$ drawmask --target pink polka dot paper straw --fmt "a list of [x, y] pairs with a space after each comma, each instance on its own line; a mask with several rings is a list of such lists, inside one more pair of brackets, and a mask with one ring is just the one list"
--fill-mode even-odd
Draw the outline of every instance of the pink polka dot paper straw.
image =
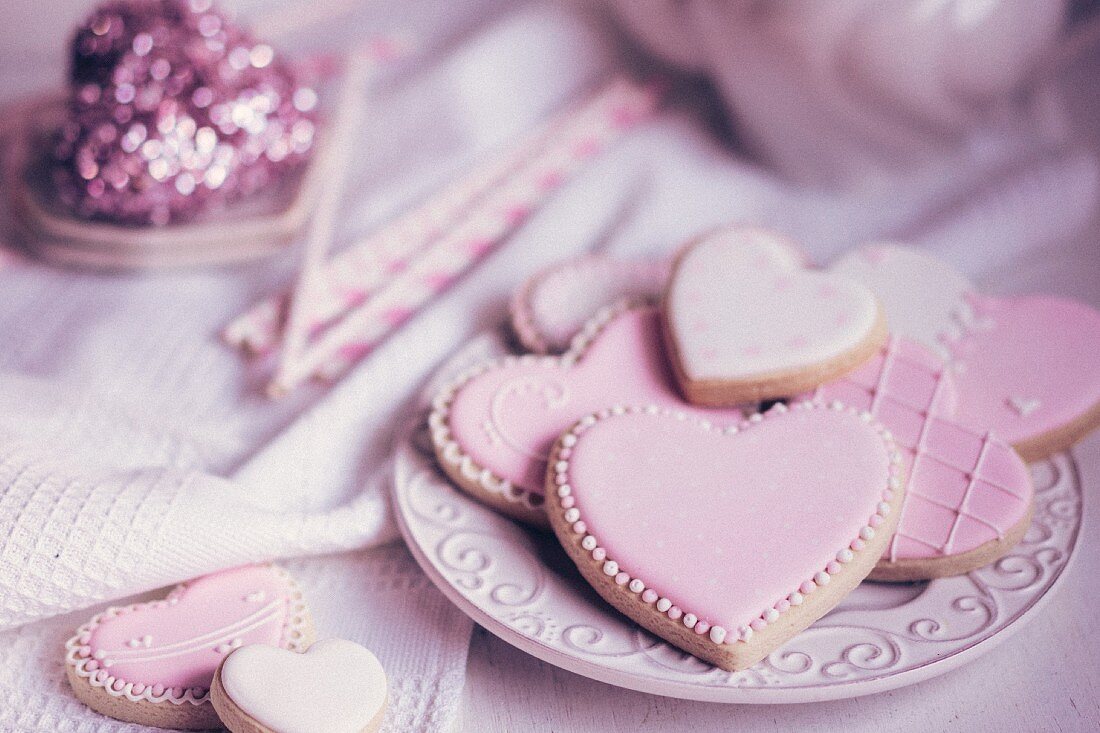
[[[333, 321], [361, 303], [396, 274], [407, 268], [411, 258], [473, 210], [488, 192], [537, 158], [555, 139], [570, 134], [570, 129], [591, 116], [601, 120], [617, 109], [630, 109], [632, 98], [639, 94], [637, 86], [618, 78], [604, 87], [581, 106], [558, 114], [506, 149], [393, 222], [337, 253], [323, 266], [310, 291], [310, 299], [300, 305], [309, 314], [307, 330], [315, 335]], [[261, 301], [226, 327], [222, 336], [227, 343], [255, 354], [267, 354], [280, 344], [288, 300], [285, 293]]]
[[568, 178], [630, 128], [653, 113], [658, 99], [657, 89], [619, 80], [597, 95], [595, 104], [589, 103], [576, 110], [547, 146], [514, 175], [488, 192], [477, 208], [422, 250], [363, 303], [338, 322], [318, 334], [297, 360], [283, 362], [269, 386], [269, 393], [282, 395], [310, 377], [338, 378], [349, 365], [364, 356], [394, 330], [486, 256]]
[[348, 160], [347, 153], [361, 124], [364, 110], [363, 96], [366, 85], [376, 74], [380, 61], [374, 54], [357, 52], [349, 55], [340, 84], [337, 106], [326, 131], [330, 138], [320, 153], [323, 157], [317, 164], [328, 173], [328, 181], [319, 198], [309, 223], [303, 256], [303, 264], [291, 298], [280, 366], [298, 359], [309, 339], [310, 309], [307, 304], [318, 287], [322, 267], [335, 232], [337, 216], [345, 186]]

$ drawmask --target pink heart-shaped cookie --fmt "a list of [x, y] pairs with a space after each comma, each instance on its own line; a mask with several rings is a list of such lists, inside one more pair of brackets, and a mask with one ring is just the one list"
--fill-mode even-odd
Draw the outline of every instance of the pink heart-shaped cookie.
[[121, 720], [155, 726], [200, 730], [218, 726], [218, 719], [209, 701], [209, 690], [215, 670], [227, 653], [245, 644], [266, 643], [293, 649], [303, 649], [312, 639], [312, 626], [300, 592], [289, 574], [274, 565], [253, 565], [208, 575], [179, 586], [162, 600], [111, 608], [90, 619], [66, 644], [66, 668], [71, 685], [81, 701], [98, 711]]
[[978, 296], [966, 279], [951, 266], [918, 249], [894, 245], [874, 245], [861, 248], [838, 259], [830, 269], [858, 280], [875, 292], [884, 308], [891, 333], [919, 341], [945, 358], [951, 368], [960, 393], [959, 417], [1010, 442], [1027, 461], [1036, 461], [1069, 447], [1100, 424], [1100, 363], [1090, 346], [1100, 340], [1100, 312], [1082, 303], [1062, 298], [1039, 296], [997, 298]]
[[547, 478], [548, 512], [555, 533], [590, 584], [607, 600], [658, 636], [724, 669], [745, 669], [832, 608], [871, 571], [892, 532], [904, 490], [903, 459], [883, 427], [853, 409], [800, 401], [789, 409], [781, 405], [740, 425], [723, 427], [692, 416], [654, 406], [611, 409], [586, 417], [559, 438]]
[[306, 733], [314, 730], [329, 733], [371, 733], [380, 727], [386, 706], [387, 680], [383, 668], [373, 653], [356, 643], [340, 639], [325, 639], [314, 644], [302, 654], [263, 644], [246, 646], [230, 654], [218, 670], [212, 693], [213, 703], [223, 722], [233, 731], [271, 731], [281, 733]]
[[1073, 300], [1050, 297], [991, 298], [974, 296], [969, 299], [975, 317], [972, 325], [954, 337], [944, 337], [960, 394], [959, 416], [975, 425], [985, 426], [1012, 444], [1026, 461], [1035, 461], [1070, 447], [1100, 424], [1100, 361], [1095, 352], [1100, 341], [1100, 312]]
[[799, 269], [790, 265], [781, 250], [754, 252], [727, 237], [705, 239], [688, 245], [675, 260], [664, 302], [665, 325], [677, 377], [687, 398], [696, 404], [725, 405], [789, 396], [837, 378], [871, 357], [886, 339], [886, 324], [874, 295], [864, 286], [840, 275]]
[[522, 284], [513, 295], [510, 307], [513, 330], [524, 347], [535, 353], [558, 353], [568, 348], [572, 339], [588, 320], [602, 309], [622, 300], [640, 303], [656, 303], [667, 281], [670, 264], [665, 260], [629, 260], [598, 256], [585, 256], [558, 264], [533, 276]]
[[512, 357], [479, 365], [442, 389], [434, 400], [429, 424], [440, 465], [461, 488], [489, 505], [521, 520], [545, 526], [543, 487], [547, 457], [555, 439], [579, 417], [610, 404], [650, 403], [687, 410], [719, 420], [733, 421], [742, 418], [740, 409], [706, 410], [686, 405], [680, 398], [666, 360], [660, 332], [660, 317], [655, 308], [630, 308], [622, 305], [606, 310], [584, 328], [571, 350], [561, 357]]
[[1011, 446], [989, 433], [966, 427], [967, 415], [954, 419], [961, 399], [955, 380], [942, 361], [918, 344], [894, 336], [877, 356], [844, 378], [820, 387], [813, 396], [821, 402], [837, 401], [868, 412], [891, 431], [906, 461], [908, 480], [897, 531], [871, 577], [889, 580], [916, 580], [960, 574], [995, 561], [1021, 539], [1029, 524], [1034, 489], [1029, 470]]

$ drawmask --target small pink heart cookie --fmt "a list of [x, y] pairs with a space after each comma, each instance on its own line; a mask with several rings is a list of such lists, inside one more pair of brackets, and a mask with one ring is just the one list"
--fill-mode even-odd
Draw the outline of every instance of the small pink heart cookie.
[[381, 725], [386, 708], [387, 680], [384, 670], [374, 654], [356, 643], [340, 639], [327, 639], [314, 643], [303, 654], [264, 644], [245, 646], [228, 655], [217, 671], [211, 693], [213, 704], [225, 726], [234, 733], [373, 733]]
[[[522, 345], [534, 353], [559, 353], [565, 350], [584, 324], [602, 309], [623, 300], [638, 303], [657, 303], [663, 294], [670, 270], [668, 259], [622, 259], [599, 255], [584, 255], [552, 266], [528, 279], [514, 293], [511, 304], [512, 325]], [[739, 225], [721, 228], [708, 234], [707, 238], [728, 238], [735, 246], [742, 246], [751, 252], [779, 259], [780, 264], [794, 268], [802, 266], [808, 261], [805, 255], [793, 242], [774, 232]]]
[[667, 281], [669, 265], [666, 260], [627, 260], [595, 255], [590, 255], [561, 263], [534, 275], [522, 284], [513, 295], [510, 308], [513, 329], [521, 344], [533, 353], [559, 353], [566, 350], [583, 325], [602, 309], [623, 300], [635, 303], [657, 303]]
[[893, 532], [905, 488], [903, 460], [888, 432], [868, 415], [849, 408], [800, 401], [788, 409], [782, 405], [739, 424], [724, 426], [658, 406], [607, 409], [586, 417], [559, 437], [547, 476], [548, 514], [555, 533], [588, 582], [615, 607], [667, 641], [728, 671], [748, 668], [832, 608], [872, 570]]
[[759, 241], [755, 251], [739, 244], [729, 234], [720, 238], [704, 238], [685, 247], [675, 259], [664, 301], [665, 330], [677, 377], [684, 393], [693, 403], [720, 406], [784, 397], [804, 391], [846, 374], [875, 354], [886, 339], [886, 322], [874, 294], [861, 284], [841, 275], [800, 269], [792, 265], [786, 251]]
[[742, 418], [740, 409], [708, 410], [687, 405], [678, 394], [664, 351], [658, 311], [653, 307], [632, 308], [620, 304], [605, 310], [584, 327], [566, 355], [510, 357], [475, 366], [437, 394], [428, 420], [438, 463], [459, 487], [486, 504], [525, 522], [546, 526], [543, 489], [547, 458], [555, 439], [579, 417], [610, 404], [652, 403], [729, 421]]
[[217, 666], [228, 653], [246, 644], [265, 643], [296, 650], [305, 648], [313, 638], [312, 623], [300, 591], [286, 570], [270, 565], [252, 565], [207, 575], [176, 587], [162, 600], [110, 608], [90, 619], [66, 644], [66, 674], [77, 697], [92, 709], [119, 720], [164, 728], [202, 730], [220, 726], [209, 698], [209, 691]]
[[968, 414], [957, 412], [962, 399], [954, 377], [941, 360], [919, 344], [893, 336], [879, 354], [846, 377], [818, 388], [813, 397], [822, 402], [838, 401], [869, 413], [891, 431], [904, 457], [908, 481], [897, 529], [871, 578], [905, 582], [961, 574], [993, 562], [1014, 546], [1023, 536], [1029, 526], [1034, 492], [1030, 471], [1011, 446], [988, 432], [967, 427]]
[[917, 340], [947, 359], [960, 394], [959, 418], [994, 433], [1014, 446], [1026, 461], [1036, 461], [1066, 449], [1100, 425], [1100, 359], [1096, 358], [1094, 344], [1100, 342], [1100, 312], [1082, 303], [1051, 296], [989, 297], [977, 294], [964, 277], [947, 264], [918, 249], [882, 244], [865, 246], [838, 259], [829, 269], [856, 279], [875, 291], [883, 304], [891, 332]]

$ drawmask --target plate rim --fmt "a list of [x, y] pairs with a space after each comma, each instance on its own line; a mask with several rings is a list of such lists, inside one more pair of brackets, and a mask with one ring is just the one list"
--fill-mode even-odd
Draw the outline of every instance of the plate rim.
[[[406, 516], [403, 487], [409, 483], [404, 477], [420, 454], [411, 444], [411, 433], [404, 433], [394, 455], [394, 474], [391, 489], [397, 523], [403, 539], [420, 567], [449, 601], [480, 626], [510, 645], [554, 666], [606, 684], [644, 693], [695, 701], [729, 704], [795, 704], [847, 699], [901, 688], [936, 677], [958, 668], [983, 655], [1016, 633], [1047, 604], [1073, 562], [1080, 539], [1085, 509], [1082, 500], [1079, 521], [1067, 550], [1066, 560], [1054, 571], [1054, 576], [1046, 589], [1023, 610], [998, 630], [956, 652], [914, 668], [871, 678], [857, 679], [813, 687], [788, 688], [768, 687], [706, 687], [650, 676], [622, 672], [579, 657], [571, 656], [536, 638], [528, 636], [493, 617], [461, 593], [435, 566], [415, 538]], [[1079, 486], [1080, 470], [1071, 452], [1066, 450], [1067, 463]], [[471, 503], [476, 511], [493, 511], [471, 497], [459, 496]]]

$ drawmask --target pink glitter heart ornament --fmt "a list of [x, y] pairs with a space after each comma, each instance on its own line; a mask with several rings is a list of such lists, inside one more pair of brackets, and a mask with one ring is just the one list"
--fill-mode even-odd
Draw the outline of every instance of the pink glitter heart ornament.
[[71, 66], [67, 118], [55, 136], [53, 180], [61, 200], [82, 218], [140, 225], [187, 221], [204, 211], [259, 191], [303, 164], [314, 143], [316, 96], [273, 51], [213, 8], [211, 0], [116, 0], [101, 5], [78, 29], [71, 44]]

